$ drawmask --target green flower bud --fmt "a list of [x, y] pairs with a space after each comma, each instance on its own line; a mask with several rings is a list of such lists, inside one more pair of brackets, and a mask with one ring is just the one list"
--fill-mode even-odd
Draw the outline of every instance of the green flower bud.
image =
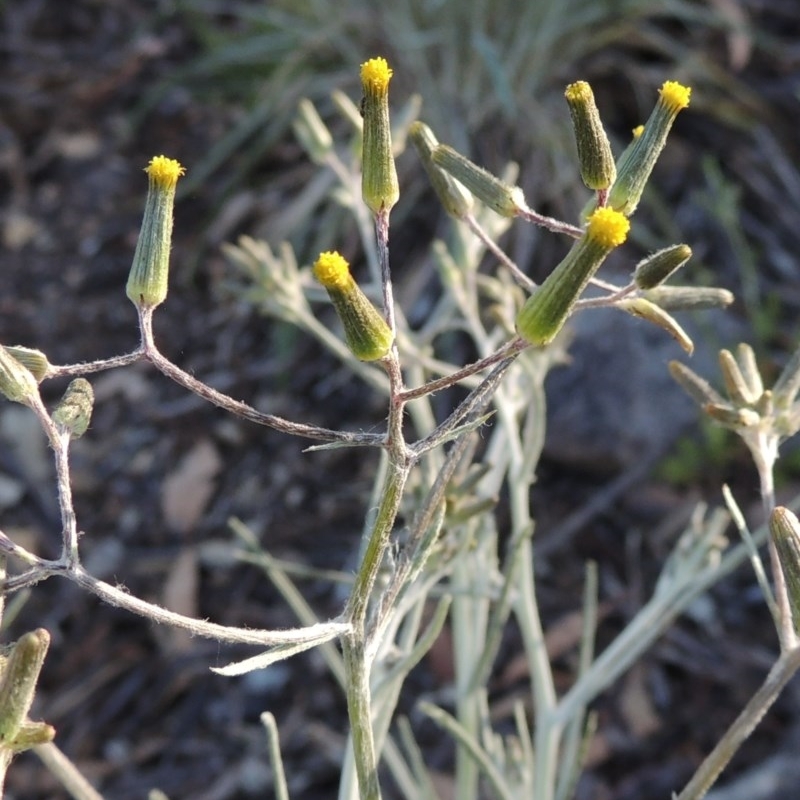
[[566, 87], [565, 96], [569, 107], [575, 134], [581, 176], [584, 183], [588, 188], [596, 191], [607, 189], [616, 178], [616, 167], [610, 144], [600, 118], [591, 87], [584, 81], [578, 81]]
[[9, 400], [13, 402], [26, 403], [28, 399], [38, 394], [38, 384], [32, 372], [12, 355], [9, 349], [0, 345], [0, 392]]
[[374, 214], [388, 213], [399, 199], [399, 188], [392, 148], [388, 100], [388, 85], [393, 73], [384, 58], [374, 58], [361, 65], [361, 77], [363, 93], [362, 111], [363, 115], [362, 188], [363, 199]]
[[49, 633], [44, 629], [40, 629], [24, 634], [14, 645], [4, 666], [0, 683], [0, 745], [13, 746], [15, 740], [27, 718], [33, 699], [39, 675], [50, 641]]
[[12, 752], [20, 753], [42, 744], [46, 744], [54, 740], [56, 732], [54, 727], [44, 722], [37, 722], [25, 721], [21, 726], [14, 740], [8, 746]]
[[85, 378], [76, 378], [69, 385], [65, 393], [53, 413], [52, 418], [62, 431], [69, 432], [72, 439], [76, 439], [84, 434], [90, 423], [94, 399], [93, 390], [90, 383]]
[[145, 171], [149, 177], [149, 184], [142, 224], [126, 288], [127, 296], [139, 308], [154, 308], [166, 299], [168, 288], [168, 275], [173, 219], [174, 200], [178, 178], [184, 174], [184, 168], [175, 160], [160, 155], [152, 159]]
[[800, 523], [796, 515], [787, 508], [779, 506], [774, 509], [770, 517], [769, 524], [770, 533], [774, 542], [784, 575], [793, 623], [795, 631], [800, 633]]
[[514, 217], [527, 208], [522, 190], [518, 187], [509, 186], [447, 145], [440, 144], [433, 149], [432, 158], [434, 164], [445, 170], [454, 178], [462, 184], [476, 197], [501, 216]]
[[624, 154], [617, 171], [619, 175], [610, 190], [607, 202], [610, 207], [623, 213], [628, 216], [634, 212], [657, 159], [664, 147], [668, 133], [678, 113], [689, 105], [691, 89], [673, 81], [667, 81], [662, 86], [659, 99], [641, 134], [632, 144], [629, 150]]
[[615, 306], [635, 316], [644, 319], [656, 325], [666, 331], [677, 341], [687, 354], [692, 355], [694, 348], [692, 340], [679, 323], [668, 313], [656, 305], [641, 297], [621, 299]]
[[634, 269], [633, 280], [637, 288], [646, 290], [654, 288], [664, 282], [690, 259], [692, 255], [691, 248], [684, 244], [679, 244], [662, 249], [640, 261]]
[[725, 307], [731, 304], [735, 298], [731, 292], [725, 289], [714, 287], [659, 286], [642, 292], [642, 296], [667, 311], [694, 311]]
[[599, 208], [589, 218], [587, 230], [575, 244], [564, 259], [528, 299], [516, 317], [516, 327], [520, 336], [532, 344], [543, 345], [552, 341], [565, 323], [575, 303], [591, 278], [610, 252], [625, 241], [630, 225], [629, 221], [620, 213], [608, 208]]
[[38, 350], [21, 346], [5, 346], [6, 351], [21, 364], [30, 371], [37, 383], [40, 383], [48, 374], [51, 368], [49, 361], [44, 353]]
[[432, 157], [433, 152], [439, 143], [430, 128], [422, 122], [417, 121], [410, 126], [409, 136], [417, 151], [435, 192], [447, 213], [458, 219], [463, 219], [471, 212], [473, 205], [473, 197], [467, 189], [447, 172], [435, 164]]
[[747, 382], [737, 361], [729, 350], [723, 348], [719, 353], [719, 363], [728, 396], [735, 405], [746, 406], [755, 404], [763, 392], [763, 385], [760, 392], [753, 392]]
[[313, 267], [313, 272], [318, 281], [325, 287], [343, 326], [348, 347], [359, 360], [372, 361], [380, 359], [388, 354], [393, 342], [393, 335], [387, 323], [353, 279], [347, 262], [338, 252], [322, 252]]

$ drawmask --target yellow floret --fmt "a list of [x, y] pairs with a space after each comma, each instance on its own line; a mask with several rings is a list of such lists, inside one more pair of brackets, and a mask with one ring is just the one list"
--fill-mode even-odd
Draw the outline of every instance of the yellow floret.
[[171, 159], [161, 155], [152, 158], [145, 171], [156, 185], [165, 188], [173, 188], [177, 183], [178, 178], [184, 174], [185, 170], [177, 160]]
[[630, 226], [630, 222], [624, 214], [607, 207], [603, 207], [598, 209], [588, 218], [587, 238], [592, 241], [609, 250], [622, 244], [626, 239]]
[[349, 285], [352, 279], [350, 274], [348, 262], [336, 251], [322, 252], [313, 266], [313, 273], [316, 278], [326, 289], [342, 289]]
[[691, 93], [691, 88], [682, 85], [675, 81], [666, 81], [660, 89], [661, 103], [674, 113], [688, 107]]
[[569, 103], [575, 102], [588, 101], [593, 97], [593, 94], [589, 84], [584, 81], [577, 81], [567, 86], [565, 93], [565, 97]]
[[383, 58], [374, 58], [369, 60], [361, 65], [361, 79], [364, 89], [376, 92], [383, 93], [387, 91], [390, 78], [392, 77], [393, 72], [389, 67], [387, 61]]

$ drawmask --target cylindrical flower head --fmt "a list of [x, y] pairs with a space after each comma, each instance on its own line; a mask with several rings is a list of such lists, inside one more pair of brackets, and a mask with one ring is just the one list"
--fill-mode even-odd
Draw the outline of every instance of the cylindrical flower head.
[[659, 99], [645, 126], [642, 135], [638, 136], [620, 160], [617, 179], [610, 190], [607, 203], [610, 207], [623, 213], [628, 216], [634, 212], [657, 159], [664, 147], [668, 133], [678, 113], [689, 105], [691, 89], [673, 81], [667, 81], [662, 86]]
[[363, 106], [362, 196], [367, 206], [376, 214], [389, 212], [399, 198], [399, 188], [392, 148], [388, 99], [388, 85], [393, 73], [384, 58], [374, 58], [361, 65], [361, 76], [363, 95]]
[[509, 186], [484, 169], [478, 166], [449, 146], [440, 144], [434, 148], [432, 155], [433, 163], [446, 171], [467, 188], [476, 197], [501, 216], [514, 217], [527, 208], [522, 190], [518, 187]]
[[660, 250], [648, 256], [637, 264], [633, 276], [633, 280], [637, 288], [647, 290], [658, 286], [664, 282], [687, 262], [692, 257], [692, 250], [688, 245], [678, 244]]
[[467, 189], [447, 172], [433, 162], [432, 153], [439, 143], [430, 128], [424, 123], [417, 121], [409, 127], [409, 136], [419, 155], [424, 168], [439, 199], [448, 214], [458, 219], [462, 219], [471, 212], [473, 204], [473, 197]]
[[584, 235], [573, 245], [572, 249], [523, 306], [516, 319], [516, 327], [520, 336], [532, 344], [544, 345], [552, 341], [565, 323], [575, 303], [591, 278], [610, 252], [625, 241], [631, 224], [623, 214], [608, 208], [599, 208], [591, 215]]
[[126, 289], [129, 299], [138, 307], [154, 308], [164, 301], [167, 295], [169, 262], [173, 221], [174, 198], [178, 179], [185, 171], [178, 161], [162, 156], [153, 157], [145, 171], [150, 177], [142, 224]]
[[4, 347], [0, 345], [0, 393], [13, 402], [25, 403], [30, 398], [38, 394], [38, 384], [33, 374]]
[[579, 81], [569, 85], [564, 94], [569, 106], [577, 147], [579, 164], [582, 180], [588, 188], [596, 191], [606, 189], [614, 182], [616, 175], [616, 165], [608, 138], [602, 124], [590, 85], [584, 81]]
[[393, 342], [393, 335], [385, 320], [356, 283], [350, 272], [348, 263], [338, 252], [322, 252], [313, 267], [314, 276], [324, 286], [339, 317], [343, 327], [347, 344], [352, 353], [360, 360], [365, 361], [377, 360], [387, 355]]
[[53, 420], [61, 430], [69, 432], [71, 438], [76, 439], [83, 435], [88, 428], [91, 418], [94, 400], [92, 385], [85, 378], [75, 378], [69, 385], [64, 395], [52, 415]]
[[773, 539], [784, 574], [794, 628], [796, 632], [800, 633], [800, 523], [796, 515], [787, 508], [779, 506], [773, 510], [769, 522], [770, 533]]

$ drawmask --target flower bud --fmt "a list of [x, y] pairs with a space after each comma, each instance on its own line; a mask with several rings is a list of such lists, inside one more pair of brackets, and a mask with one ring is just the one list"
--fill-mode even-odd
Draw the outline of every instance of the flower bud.
[[432, 155], [433, 162], [466, 187], [472, 194], [501, 216], [514, 217], [527, 208], [522, 190], [518, 187], [509, 186], [447, 145], [439, 145], [434, 148]]
[[0, 683], [0, 745], [12, 747], [19, 732], [25, 722], [32, 703], [39, 675], [50, 641], [49, 633], [44, 628], [22, 635], [14, 645], [3, 667]]
[[345, 337], [348, 347], [359, 360], [366, 361], [377, 360], [387, 355], [393, 342], [392, 332], [384, 319], [352, 278], [347, 261], [338, 252], [322, 252], [313, 267], [314, 276], [325, 288], [344, 328]]
[[725, 348], [719, 351], [719, 363], [728, 396], [733, 403], [738, 406], [746, 406], [755, 404], [763, 392], [763, 385], [758, 393], [752, 391], [732, 353]]
[[61, 400], [52, 414], [52, 419], [62, 431], [69, 432], [71, 438], [76, 439], [83, 435], [88, 428], [91, 418], [94, 396], [91, 384], [85, 378], [75, 378], [69, 385]]
[[793, 625], [796, 632], [800, 634], [800, 523], [796, 515], [787, 508], [779, 506], [774, 509], [769, 520], [770, 533], [774, 542], [784, 575], [792, 618]]
[[5, 349], [9, 354], [30, 371], [37, 383], [40, 383], [48, 374], [51, 368], [49, 361], [44, 353], [38, 350], [22, 346], [6, 346]]
[[26, 403], [28, 399], [38, 394], [38, 385], [33, 373], [12, 355], [9, 349], [0, 345], [0, 392], [9, 400], [13, 402]]
[[462, 219], [470, 213], [473, 206], [473, 197], [467, 189], [447, 172], [434, 163], [432, 156], [434, 150], [439, 144], [431, 129], [424, 123], [417, 121], [410, 126], [409, 136], [417, 151], [435, 192], [447, 213], [458, 219]]
[[362, 188], [363, 199], [374, 214], [388, 213], [399, 199], [399, 188], [392, 148], [388, 100], [388, 85], [393, 73], [384, 58], [374, 58], [361, 65], [361, 76], [363, 95], [362, 111], [363, 115]]
[[552, 341], [566, 321], [575, 303], [591, 278], [610, 252], [625, 241], [630, 224], [623, 214], [608, 208], [599, 208], [590, 216], [586, 232], [574, 245], [567, 255], [522, 307], [516, 319], [516, 327], [519, 335], [532, 344], [544, 345]]
[[634, 316], [644, 319], [656, 325], [666, 331], [677, 341], [687, 354], [692, 355], [694, 348], [693, 341], [680, 324], [668, 313], [658, 306], [641, 297], [623, 298], [614, 305]]
[[174, 200], [178, 178], [186, 172], [178, 161], [162, 156], [155, 156], [145, 170], [149, 178], [149, 184], [142, 224], [126, 289], [127, 296], [139, 308], [154, 308], [163, 302], [167, 295], [169, 262], [173, 220]]
[[692, 257], [691, 248], [684, 244], [679, 244], [662, 249], [640, 261], [635, 268], [633, 278], [635, 285], [640, 289], [651, 289], [663, 283]]
[[659, 286], [642, 292], [642, 296], [667, 311], [694, 311], [725, 307], [731, 304], [734, 300], [734, 296], [729, 290], [713, 287]]
[[634, 212], [657, 159], [664, 147], [668, 133], [679, 111], [687, 107], [690, 99], [691, 89], [673, 81], [668, 81], [663, 84], [658, 101], [646, 124], [642, 133], [633, 143], [620, 160], [617, 179], [610, 190], [607, 202], [610, 207], [623, 213], [628, 216]]
[[616, 176], [616, 167], [610, 144], [600, 118], [591, 87], [584, 80], [569, 84], [564, 94], [569, 107], [575, 134], [581, 176], [584, 183], [588, 188], [596, 191], [607, 189], [613, 182]]

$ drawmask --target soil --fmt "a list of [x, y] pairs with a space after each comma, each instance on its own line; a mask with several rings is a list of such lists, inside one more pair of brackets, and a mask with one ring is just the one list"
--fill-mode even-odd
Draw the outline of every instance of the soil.
[[[136, 312], [123, 291], [139, 229], [146, 182], [142, 169], [158, 152], [177, 157], [192, 170], [235, 123], [241, 108], [206, 102], [196, 82], [163, 82], [199, 57], [201, 42], [170, 3], [31, 0], [2, 6], [0, 161], [2, 260], [0, 268], [0, 342], [41, 348], [53, 364], [71, 364], [129, 352], [138, 345]], [[231, 517], [244, 521], [276, 557], [319, 569], [349, 569], [376, 460], [348, 450], [303, 454], [307, 443], [224, 415], [141, 364], [93, 378], [97, 402], [90, 432], [73, 446], [74, 489], [84, 563], [92, 574], [175, 610], [226, 624], [264, 628], [289, 627], [295, 619], [259, 569], [230, 561]], [[9, 641], [34, 627], [45, 627], [53, 638], [31, 716], [55, 725], [58, 745], [109, 800], [134, 800], [157, 787], [173, 800], [213, 800], [272, 796], [265, 738], [259, 715], [267, 709], [277, 717], [293, 800], [334, 798], [347, 721], [342, 695], [316, 651], [239, 679], [220, 678], [208, 670], [253, 652], [188, 638], [102, 604], [64, 579], [54, 577], [32, 588], [6, 634]], [[746, 41], [721, 34], [707, 43], [745, 92], [699, 114], [677, 131], [670, 196], [688, 236], [707, 242], [703, 261], [726, 264], [713, 281], [745, 293], [734, 311], [741, 319], [758, 307], [763, 348], [777, 367], [797, 333], [796, 233], [800, 228], [797, 137], [800, 13], [793, 0], [727, 4], [751, 16], [757, 35]], [[233, 213], [235, 194], [219, 171], [177, 201], [172, 275], [169, 300], [156, 315], [156, 338], [164, 354], [202, 380], [263, 410], [305, 422], [357, 430], [379, 425], [384, 414], [378, 397], [344, 375], [314, 344], [265, 319], [228, 288], [232, 272], [218, 245], [257, 228], [259, 215], [280, 212], [285, 193], [298, 190], [306, 160], [288, 130], [253, 171], [253, 184], [278, 186], [267, 202]], [[648, 800], [678, 790], [763, 679], [776, 652], [774, 631], [751, 574], [743, 570], [717, 588], [659, 641], [642, 663], [597, 702], [598, 732], [577, 797], [595, 800]], [[698, 498], [714, 496], [725, 479], [756, 505], [755, 479], [741, 451], [731, 446], [727, 468], [707, 466], [681, 484], [667, 484], [645, 468], [634, 474], [547, 552], [541, 602], [563, 691], [574, 675], [575, 649], [569, 613], [577, 611], [586, 558], [598, 560], [606, 605], [599, 647], [611, 639], [648, 595], [667, 545]], [[31, 551], [53, 558], [60, 544], [60, 525], [48, 451], [26, 411], [0, 404], [0, 530]], [[636, 464], [611, 451], [558, 459], [550, 446], [537, 487], [541, 531], [557, 531]], [[724, 776], [728, 786], [796, 745], [798, 698], [791, 685]], [[520, 697], [529, 708], [523, 660], [512, 633], [490, 689], [499, 728], [509, 725], [511, 701]], [[35, 755], [26, 752], [10, 768], [5, 795], [20, 800], [56, 800], [67, 796]], [[741, 188], [739, 202], [748, 262], [723, 217], [735, 205], [707, 162], [701, 176], [686, 154], [711, 149]], [[449, 685], [437, 651], [414, 674], [400, 708], [413, 716], [413, 699]], [[304, 596], [323, 620], [339, 613], [343, 593], [328, 580], [303, 581]], [[452, 766], [452, 745], [423, 724], [419, 733], [429, 762], [443, 777]], [[45, 384], [43, 397], [52, 405], [66, 388], [62, 381]], [[771, 109], [762, 127], [741, 121], [757, 107]], [[749, 798], [791, 797], [780, 789], [749, 793]], [[796, 479], [787, 470], [782, 494], [790, 495]], [[416, 220], [430, 236], [433, 227], [418, 213]], [[442, 776], [442, 798], [453, 789]]]

